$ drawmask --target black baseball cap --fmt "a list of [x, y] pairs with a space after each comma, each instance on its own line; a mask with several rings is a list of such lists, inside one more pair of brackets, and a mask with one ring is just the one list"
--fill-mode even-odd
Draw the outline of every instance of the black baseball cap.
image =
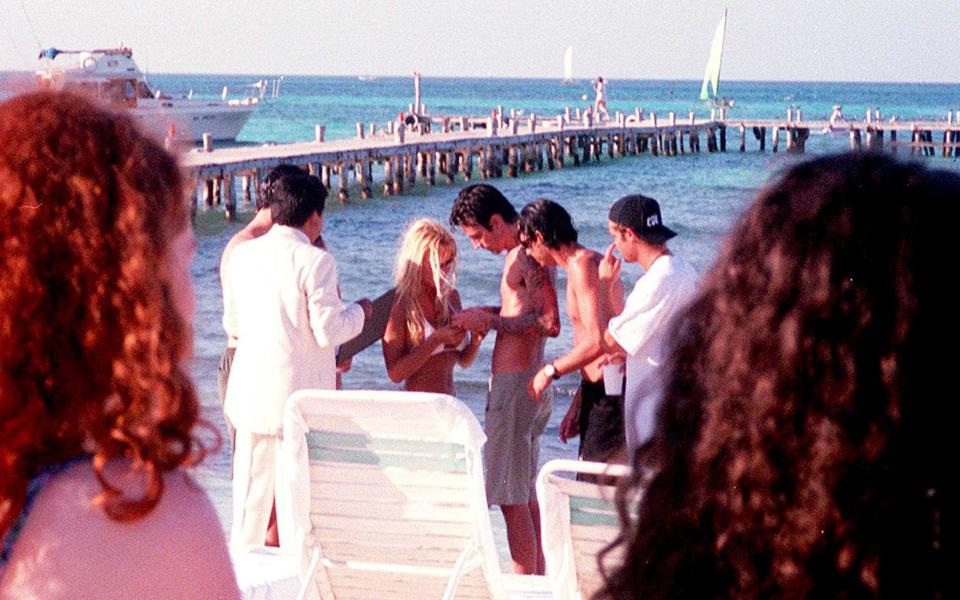
[[638, 236], [653, 244], [661, 244], [676, 236], [676, 232], [663, 225], [660, 207], [656, 200], [639, 194], [622, 197], [611, 206], [609, 213], [609, 221], [633, 230]]

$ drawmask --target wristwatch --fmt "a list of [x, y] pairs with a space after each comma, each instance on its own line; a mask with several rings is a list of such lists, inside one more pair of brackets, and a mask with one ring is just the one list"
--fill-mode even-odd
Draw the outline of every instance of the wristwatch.
[[553, 363], [548, 363], [543, 369], [548, 376], [554, 380], [560, 379], [561, 375], [557, 370]]

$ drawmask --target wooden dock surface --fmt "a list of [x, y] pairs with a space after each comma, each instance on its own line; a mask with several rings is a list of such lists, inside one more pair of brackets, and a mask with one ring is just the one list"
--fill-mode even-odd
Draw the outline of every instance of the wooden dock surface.
[[960, 155], [960, 122], [954, 122], [952, 113], [944, 120], [845, 120], [832, 123], [824, 119], [802, 120], [802, 114], [787, 112], [787, 119], [737, 119], [721, 114], [700, 122], [692, 112], [684, 119], [671, 112], [665, 117], [637, 109], [632, 115], [616, 114], [616, 118], [595, 124], [588, 116], [566, 114], [542, 118], [535, 115], [513, 115], [506, 119], [495, 112], [489, 117], [419, 117], [409, 130], [398, 120], [379, 132], [371, 124], [369, 136], [359, 122], [355, 138], [323, 141], [323, 128], [318, 125], [316, 141], [241, 147], [195, 149], [181, 155], [181, 163], [198, 181], [198, 194], [208, 206], [223, 203], [229, 218], [236, 210], [235, 176], [242, 178], [242, 199], [248, 203], [264, 173], [280, 163], [295, 164], [319, 176], [328, 189], [336, 189], [341, 202], [348, 200], [352, 179], [362, 199], [372, 196], [373, 165], [383, 165], [383, 195], [399, 194], [420, 179], [433, 186], [438, 172], [452, 184], [459, 173], [466, 182], [474, 176], [474, 159], [478, 164], [478, 176], [482, 179], [557, 168], [599, 160], [605, 153], [609, 159], [646, 152], [659, 157], [701, 152], [700, 136], [704, 136], [708, 152], [727, 152], [729, 135], [736, 136], [740, 153], [746, 151], [748, 137], [757, 140], [759, 152], [767, 150], [768, 129], [771, 151], [777, 152], [782, 142], [787, 152], [803, 152], [810, 133], [828, 133], [849, 136], [850, 149], [891, 150], [908, 147], [914, 155]]

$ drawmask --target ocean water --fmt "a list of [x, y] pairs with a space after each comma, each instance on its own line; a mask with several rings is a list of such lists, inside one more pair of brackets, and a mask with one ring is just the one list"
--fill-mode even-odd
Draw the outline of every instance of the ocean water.
[[[758, 151], [756, 142], [748, 135], [748, 151], [663, 157], [641, 156], [593, 162], [586, 166], [491, 180], [518, 207], [543, 196], [560, 202], [571, 212], [584, 245], [602, 251], [610, 242], [606, 229], [607, 207], [623, 194], [640, 192], [660, 200], [665, 222], [679, 233], [669, 246], [703, 272], [709, 268], [728, 229], [760, 186], [802, 156]], [[277, 99], [269, 99], [257, 109], [237, 140], [238, 145], [312, 140], [315, 124], [325, 124], [328, 139], [353, 137], [356, 122], [384, 124], [413, 101], [413, 78], [382, 77], [367, 81], [346, 77], [285, 77]], [[446, 223], [453, 200], [464, 183], [460, 175], [452, 186], [439, 176], [436, 188], [421, 183], [401, 196], [382, 198], [374, 184], [374, 198], [362, 202], [356, 197], [344, 206], [328, 201], [324, 238], [337, 258], [343, 298], [375, 297], [391, 286], [392, 260], [406, 224], [424, 215]], [[724, 81], [721, 94], [737, 100], [728, 117], [777, 118], [789, 108], [802, 108], [805, 119], [827, 118], [834, 103], [842, 103], [846, 117], [859, 120], [868, 108], [881, 109], [884, 117], [943, 119], [948, 111], [960, 109], [960, 84], [878, 84]], [[195, 224], [199, 247], [192, 269], [198, 301], [193, 371], [206, 419], [225, 433], [217, 392], [217, 365], [225, 343], [218, 266], [221, 249], [242, 224], [226, 222], [218, 210], [201, 211]], [[440, 78], [423, 78], [422, 99], [431, 114], [486, 114], [499, 105], [541, 115], [558, 115], [567, 107], [586, 107], [594, 98], [588, 79], [565, 85], [555, 80]], [[671, 110], [684, 117], [693, 110], [701, 120], [710, 116], [697, 99], [699, 81], [612, 81], [608, 86], [609, 111], [632, 112], [637, 106], [664, 116]], [[458, 286], [465, 305], [496, 304], [502, 258], [472, 247], [458, 231]], [[195, 97], [219, 97], [224, 84], [235, 97], [260, 77], [221, 75], [160, 75], [151, 75], [153, 86], [175, 96], [193, 90]], [[576, 442], [564, 444], [558, 440], [558, 426], [579, 381], [570, 374], [556, 383], [555, 409], [542, 440], [541, 460], [576, 457]], [[493, 338], [486, 338], [474, 366], [454, 372], [459, 396], [482, 419]], [[198, 473], [227, 527], [230, 519], [229, 449], [225, 447], [201, 466]], [[387, 379], [379, 344], [355, 357], [351, 371], [344, 376], [344, 387], [354, 389], [398, 389]], [[808, 156], [847, 149], [847, 137], [813, 136], [807, 142]], [[561, 355], [572, 345], [571, 326], [564, 313], [560, 337], [547, 342], [547, 359]], [[940, 156], [922, 159], [932, 166], [960, 171], [960, 162]], [[628, 291], [641, 273], [635, 265], [624, 265], [623, 280]], [[559, 271], [561, 313], [564, 309], [564, 275]], [[251, 207], [241, 207], [240, 221], [249, 219]], [[727, 149], [737, 149], [732, 136]]]

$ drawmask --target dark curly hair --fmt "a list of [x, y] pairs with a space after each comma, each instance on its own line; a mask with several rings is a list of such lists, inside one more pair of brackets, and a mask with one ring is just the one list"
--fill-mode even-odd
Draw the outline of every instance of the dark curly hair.
[[524, 206], [520, 213], [518, 233], [519, 241], [526, 247], [538, 232], [543, 236], [544, 245], [552, 249], [558, 249], [561, 245], [574, 244], [578, 242], [578, 233], [569, 214], [560, 204], [548, 199], [538, 199]]
[[[947, 598], [957, 594], [956, 575], [944, 557], [956, 556], [957, 482], [954, 419], [947, 417], [957, 337], [955, 297], [946, 290], [958, 256], [950, 241], [960, 217], [960, 176], [871, 154], [829, 156], [794, 166], [759, 195], [730, 234], [718, 261], [705, 277], [698, 297], [675, 324], [676, 346], [668, 369], [671, 374], [653, 440], [634, 455], [634, 476], [618, 493], [624, 528], [620, 542], [627, 547], [623, 565], [613, 571], [598, 598]], [[645, 488], [637, 518], [628, 523], [628, 500], [638, 488]]]
[[490, 231], [490, 221], [493, 215], [499, 215], [505, 223], [515, 223], [518, 217], [517, 213], [513, 206], [497, 188], [488, 184], [480, 183], [466, 186], [458, 194], [452, 207], [449, 220], [452, 227], [460, 225], [474, 226], [478, 225]]
[[[107, 515], [116, 520], [133, 520], [151, 511], [163, 494], [163, 472], [199, 462], [207, 448], [192, 432], [200, 417], [197, 396], [183, 364], [193, 345], [191, 326], [178, 313], [170, 283], [162, 274], [171, 240], [190, 225], [187, 189], [175, 160], [157, 142], [142, 135], [128, 116], [114, 115], [81, 97], [44, 92], [16, 97], [0, 105], [0, 292], [0, 536], [23, 509], [27, 482], [47, 467], [83, 453], [92, 453], [92, 463], [103, 490], [99, 499]], [[106, 461], [123, 456], [145, 474], [146, 490], [132, 497], [112, 484], [103, 473]]]

